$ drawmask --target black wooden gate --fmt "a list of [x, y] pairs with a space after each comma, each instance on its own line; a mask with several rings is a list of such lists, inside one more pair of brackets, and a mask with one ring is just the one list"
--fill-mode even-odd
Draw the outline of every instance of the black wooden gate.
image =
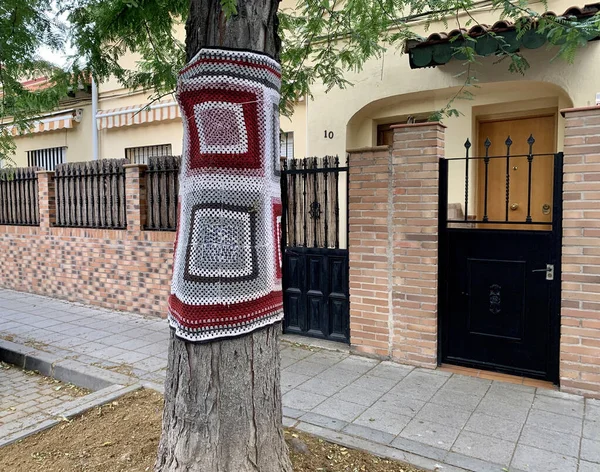
[[295, 159], [284, 163], [282, 172], [283, 236], [284, 256], [283, 261], [284, 331], [336, 341], [349, 342], [349, 295], [348, 262], [346, 215], [341, 214], [347, 211], [348, 167], [340, 167], [339, 157], [327, 156], [323, 158]]
[[[466, 158], [440, 160], [440, 247], [439, 297], [441, 362], [486, 369], [558, 382], [561, 276], [560, 272], [563, 154], [533, 154], [534, 138], [528, 140], [529, 153], [525, 155], [510, 155], [511, 139], [506, 140], [506, 153], [501, 156], [488, 156], [489, 140], [485, 142], [486, 157], [469, 157], [470, 143], [466, 142]], [[536, 170], [546, 158], [552, 160], [543, 168], [550, 169], [547, 184], [553, 187], [552, 206], [543, 205], [544, 218], [532, 216], [532, 203], [538, 190], [532, 187]], [[517, 161], [523, 168], [523, 199], [526, 191], [526, 216], [518, 221], [513, 217], [516, 204], [509, 205], [512, 193], [511, 174]], [[448, 214], [449, 171], [451, 176], [464, 175], [464, 214], [457, 216]], [[488, 187], [488, 175], [492, 164], [507, 170], [504, 188], [492, 192]], [[501, 218], [487, 214], [494, 198], [500, 198]], [[484, 201], [474, 205], [471, 193]], [[469, 206], [478, 208], [469, 212]]]

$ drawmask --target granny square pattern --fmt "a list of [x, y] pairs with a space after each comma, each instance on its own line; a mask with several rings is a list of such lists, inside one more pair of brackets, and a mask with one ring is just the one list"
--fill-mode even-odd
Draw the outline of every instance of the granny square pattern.
[[179, 214], [174, 253], [174, 265], [167, 319], [179, 338], [200, 342], [241, 335], [283, 319], [282, 288], [281, 220], [282, 212], [279, 181], [279, 94], [281, 77], [279, 64], [268, 56], [248, 51], [205, 48], [201, 50], [179, 74], [177, 98], [183, 119], [184, 133], [182, 165], [180, 177]]

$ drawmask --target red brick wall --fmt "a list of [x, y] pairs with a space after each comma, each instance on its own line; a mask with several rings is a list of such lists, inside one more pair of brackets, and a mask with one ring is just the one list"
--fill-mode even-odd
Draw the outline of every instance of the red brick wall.
[[562, 254], [562, 290], [560, 372], [561, 390], [600, 398], [600, 108], [563, 110], [566, 121], [564, 149], [563, 249]]
[[433, 368], [437, 366], [437, 252], [438, 214], [438, 159], [444, 155], [444, 127], [438, 123], [395, 126], [393, 148], [380, 147], [350, 152], [349, 224], [351, 343], [356, 351], [394, 359], [405, 363]]
[[391, 183], [391, 156], [389, 148], [384, 146], [366, 150], [351, 151], [349, 155], [349, 246], [350, 268], [349, 272], [350, 284], [350, 334], [352, 347], [359, 352], [384, 357], [390, 357], [391, 289], [391, 241], [389, 208], [392, 202]]
[[393, 178], [393, 286], [392, 357], [404, 363], [433, 368], [437, 366], [437, 331], [438, 223], [438, 159], [444, 156], [444, 126], [438, 123], [419, 124], [394, 126], [394, 141], [392, 154]]
[[140, 232], [141, 218], [144, 202], [140, 195], [140, 176], [138, 166], [127, 168], [127, 230], [111, 230], [50, 227], [54, 217], [54, 205], [52, 199], [54, 194], [53, 173], [38, 173], [40, 196], [40, 227], [0, 226], [0, 252], [2, 259], [0, 266], [0, 286], [113, 309], [166, 317], [166, 302], [170, 286], [174, 232]]

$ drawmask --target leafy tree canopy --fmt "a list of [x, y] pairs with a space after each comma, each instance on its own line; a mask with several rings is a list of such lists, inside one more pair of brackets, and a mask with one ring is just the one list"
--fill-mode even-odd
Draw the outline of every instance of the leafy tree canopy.
[[[98, 82], [114, 76], [126, 87], [153, 91], [155, 99], [175, 89], [177, 72], [185, 62], [185, 47], [176, 37], [177, 29], [188, 16], [189, 0], [3, 0], [0, 4], [0, 90], [0, 158], [9, 158], [14, 149], [12, 126], [23, 133], [32, 119], [57, 107], [68, 91], [94, 76]], [[311, 95], [311, 86], [320, 82], [327, 90], [351, 85], [345, 77], [348, 71], [360, 71], [367, 60], [381, 56], [389, 47], [400, 48], [405, 40], [415, 38], [414, 23], [417, 19], [428, 25], [439, 20], [447, 27], [468, 27], [478, 23], [472, 12], [482, 4], [474, 0], [299, 0], [295, 10], [280, 12], [281, 58], [283, 69], [282, 111], [290, 113], [295, 99]], [[500, 18], [514, 20], [519, 36], [535, 26], [555, 48], [557, 57], [573, 62], [577, 48], [585, 44], [590, 36], [600, 33], [600, 15], [583, 20], [545, 16], [531, 9], [525, 0], [491, 0], [491, 7]], [[465, 86], [434, 118], [457, 114], [451, 102], [460, 95], [469, 96], [468, 86], [476, 82], [471, 70], [478, 60], [472, 38], [464, 35], [465, 40], [455, 51], [465, 57]], [[507, 62], [510, 71], [523, 74], [530, 65], [521, 53], [502, 48], [497, 60]], [[59, 66], [40, 59], [39, 50], [43, 47], [57, 52], [74, 51], [67, 65]], [[237, 0], [221, 0], [224, 21], [237, 14]], [[133, 51], [139, 58], [134, 69], [123, 68], [120, 57]], [[26, 80], [46, 76], [47, 81], [35, 90], [28, 86]], [[457, 24], [459, 18], [466, 18], [465, 24]]]

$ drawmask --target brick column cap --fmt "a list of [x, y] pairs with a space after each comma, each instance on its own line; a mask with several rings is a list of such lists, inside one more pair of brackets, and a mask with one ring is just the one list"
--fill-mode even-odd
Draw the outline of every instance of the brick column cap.
[[434, 126], [444, 128], [446, 128], [446, 125], [445, 125], [440, 122], [425, 122], [423, 123], [403, 124], [399, 124], [391, 125], [390, 127], [391, 129], [406, 128], [426, 127], [430, 127]]
[[391, 146], [387, 145], [380, 145], [376, 146], [369, 146], [361, 147], [357, 148], [347, 149], [346, 153], [355, 153], [372, 152], [385, 151], [389, 150]]
[[133, 163], [135, 164], [127, 164], [123, 165], [123, 168], [126, 169], [133, 169], [137, 168], [141, 171], [144, 171], [148, 169], [148, 165], [144, 164], [137, 164]]
[[40, 171], [36, 171], [36, 175], [43, 175], [54, 176], [55, 172], [56, 171], [42, 170], [38, 170]]
[[560, 113], [564, 118], [566, 114], [581, 112], [597, 111], [600, 112], [600, 105], [596, 105], [594, 106], [578, 107], [568, 108], [560, 110]]

